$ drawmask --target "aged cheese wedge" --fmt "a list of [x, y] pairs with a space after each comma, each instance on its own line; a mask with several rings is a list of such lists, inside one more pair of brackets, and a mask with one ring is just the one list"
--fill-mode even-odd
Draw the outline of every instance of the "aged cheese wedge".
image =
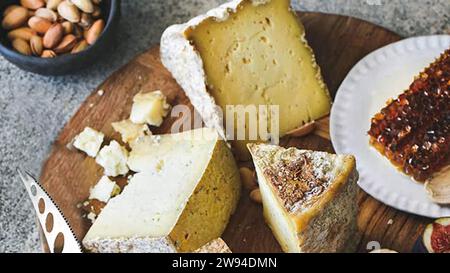
[[[279, 132], [281, 136], [309, 122], [321, 118], [330, 112], [330, 97], [321, 75], [320, 69], [316, 63], [313, 52], [306, 42], [304, 28], [291, 8], [289, 0], [234, 0], [193, 19], [185, 24], [171, 26], [164, 32], [161, 42], [161, 57], [164, 64], [184, 90], [208, 127], [216, 128], [224, 137], [224, 119], [226, 106], [270, 105], [279, 106]], [[242, 159], [250, 158], [245, 144], [250, 141], [248, 131], [246, 141], [236, 141], [232, 142]], [[267, 122], [267, 131], [272, 133], [271, 122]], [[269, 115], [269, 120], [276, 116]], [[266, 139], [260, 135], [260, 140]]]
[[86, 249], [95, 252], [192, 252], [214, 239], [220, 237], [237, 205], [240, 191], [240, 181], [238, 169], [229, 148], [213, 129], [205, 128], [179, 134], [156, 136], [146, 136], [133, 143], [128, 163], [131, 169], [138, 172], [133, 177], [120, 195], [110, 200], [84, 238], [83, 243]]
[[265, 218], [282, 248], [286, 252], [342, 252], [351, 251], [350, 246], [356, 231], [357, 209], [356, 197], [358, 176], [355, 166], [355, 160], [353, 156], [334, 155], [322, 152], [305, 151], [292, 148], [287, 149], [276, 146], [263, 144], [248, 144], [255, 164], [262, 197]]

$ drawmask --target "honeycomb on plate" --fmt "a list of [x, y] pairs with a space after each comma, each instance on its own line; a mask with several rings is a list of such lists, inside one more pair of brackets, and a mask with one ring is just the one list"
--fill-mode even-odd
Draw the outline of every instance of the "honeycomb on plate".
[[368, 133], [370, 137], [370, 143], [380, 152], [388, 158], [391, 162], [405, 173], [411, 176], [418, 181], [425, 181], [442, 168], [450, 164], [450, 49], [448, 49], [433, 63], [420, 74], [415, 79], [408, 89], [396, 99], [388, 102], [387, 106], [372, 118], [371, 127]]

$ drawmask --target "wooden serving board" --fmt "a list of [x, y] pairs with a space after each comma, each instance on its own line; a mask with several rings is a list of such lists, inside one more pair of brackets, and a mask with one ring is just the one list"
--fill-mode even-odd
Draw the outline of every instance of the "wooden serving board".
[[[184, 104], [190, 105], [189, 101], [170, 74], [162, 65], [159, 58], [159, 47], [154, 47], [137, 57], [128, 64], [112, 75], [83, 103], [78, 111], [63, 129], [53, 145], [53, 149], [43, 168], [40, 181], [65, 214], [78, 238], [82, 239], [90, 226], [90, 221], [82, 217], [82, 211], [76, 206], [88, 197], [90, 187], [94, 185], [102, 175], [103, 171], [92, 159], [79, 152], [69, 150], [66, 146], [87, 125], [105, 133], [108, 138], [121, 139], [114, 133], [110, 123], [129, 117], [133, 95], [142, 90], [150, 91], [159, 89], [166, 94], [171, 105]], [[338, 87], [352, 67], [364, 56], [378, 48], [401, 39], [398, 35], [372, 24], [354, 18], [316, 13], [299, 13], [307, 32], [307, 38], [316, 55], [319, 64], [333, 97]], [[360, 234], [353, 239], [358, 242], [358, 251], [367, 252], [368, 245], [376, 246], [378, 242], [384, 248], [389, 248], [402, 252], [410, 252], [416, 240], [423, 230], [424, 224], [431, 220], [408, 214], [388, 207], [361, 191], [357, 200], [360, 210], [358, 222]], [[262, 218], [262, 206], [252, 202], [244, 190], [237, 211], [231, 220], [223, 237], [234, 252], [281, 252], [280, 247]], [[324, 119], [315, 134], [301, 138], [284, 138], [281, 145], [333, 152], [333, 148], [329, 139], [328, 120]], [[168, 132], [175, 118], [168, 118], [160, 128], [153, 128], [152, 131], [157, 134]], [[105, 90], [104, 96], [98, 95], [97, 90]]]

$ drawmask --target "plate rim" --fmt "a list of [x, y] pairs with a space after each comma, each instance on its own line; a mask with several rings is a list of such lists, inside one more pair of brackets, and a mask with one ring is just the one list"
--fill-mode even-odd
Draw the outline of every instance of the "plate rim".
[[[416, 50], [419, 47], [428, 46], [432, 43], [450, 43], [450, 35], [443, 34], [441, 35], [434, 35], [411, 37], [386, 45], [373, 51], [365, 56], [352, 67], [338, 88], [330, 115], [330, 134], [332, 144], [337, 154], [345, 154], [348, 149], [340, 140], [346, 137], [342, 133], [341, 128], [345, 128], [339, 118], [346, 107], [342, 107], [344, 97], [350, 93], [352, 89], [348, 87], [352, 81], [357, 82], [354, 76], [362, 73], [366, 73], [371, 70], [372, 61], [380, 62], [377, 56], [385, 55], [389, 51], [405, 50], [409, 46], [414, 45]], [[367, 175], [367, 166], [356, 165], [360, 173], [360, 177], [358, 184], [362, 190], [377, 200], [393, 208], [410, 213], [431, 218], [450, 217], [450, 207], [443, 207], [436, 204], [420, 203], [398, 193], [385, 190], [375, 179], [371, 179]], [[434, 209], [430, 208], [434, 205]]]

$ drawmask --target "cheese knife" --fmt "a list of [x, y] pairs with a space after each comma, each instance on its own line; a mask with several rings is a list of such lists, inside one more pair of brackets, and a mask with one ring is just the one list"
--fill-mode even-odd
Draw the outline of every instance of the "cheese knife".
[[[82, 253], [81, 247], [69, 224], [59, 208], [48, 194], [32, 176], [27, 172], [20, 169], [16, 169], [29, 195], [36, 212], [41, 227], [46, 239], [51, 253]], [[48, 232], [47, 228], [47, 222], [48, 221], [54, 222], [48, 225], [53, 227]]]

